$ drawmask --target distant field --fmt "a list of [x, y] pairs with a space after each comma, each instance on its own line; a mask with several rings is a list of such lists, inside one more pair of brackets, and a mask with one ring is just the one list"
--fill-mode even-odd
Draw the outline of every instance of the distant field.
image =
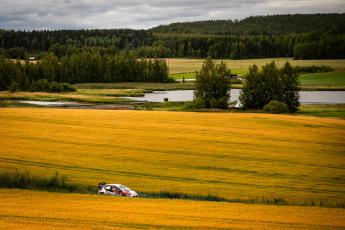
[[[274, 60], [279, 67], [284, 65], [287, 60], [293, 65], [307, 66], [310, 65], [326, 65], [338, 70], [334, 72], [322, 73], [302, 74], [300, 77], [300, 81], [302, 86], [304, 90], [345, 90], [345, 72], [343, 71], [345, 67], [345, 60], [294, 60], [290, 58], [277, 58], [275, 59], [269, 58], [265, 59], [257, 59], [235, 60], [223, 60], [228, 64], [232, 71], [232, 73], [243, 75], [247, 74], [249, 66], [255, 64], [259, 66], [262, 66]], [[191, 79], [195, 78], [195, 71], [200, 70], [202, 65], [203, 59], [167, 59], [169, 66], [170, 72], [170, 76], [175, 79], [179, 80], [183, 78], [187, 79]], [[221, 62], [218, 59], [217, 62]]]
[[[251, 65], [255, 64], [259, 66], [262, 66], [274, 60], [279, 67], [283, 66], [287, 61], [294, 65], [306, 66], [315, 65], [326, 65], [331, 67], [335, 69], [345, 69], [345, 59], [331, 60], [294, 60], [291, 58], [265, 58], [263, 59], [255, 59], [233, 60], [224, 60], [233, 71], [235, 73], [245, 73]], [[166, 60], [171, 74], [180, 73], [185, 73], [192, 72], [196, 71], [200, 69], [204, 60], [202, 59], [198, 59], [168, 58]], [[218, 63], [222, 60], [217, 60]]]
[[95, 185], [102, 181], [123, 183], [138, 191], [155, 193], [165, 191], [194, 195], [212, 195], [240, 201], [265, 202], [263, 198], [273, 202], [281, 200], [290, 204], [338, 206], [345, 204], [345, 155], [345, 121], [340, 119], [332, 119], [298, 116], [240, 113], [198, 113], [176, 112], [120, 111], [90, 110], [47, 109], [11, 109], [1, 108], [0, 113], [0, 171], [27, 170], [36, 175], [50, 175], [56, 171], [67, 176], [74, 182]]
[[14, 190], [0, 189], [0, 224], [3, 229], [108, 229], [259, 229], [340, 229], [345, 228], [345, 209], [336, 209], [313, 207], [280, 206], [235, 204], [227, 203], [173, 200], [130, 199], [126, 198], [103, 197], [94, 195], [84, 195], [38, 192], [23, 190]]
[[308, 74], [302, 74], [299, 79], [300, 79], [301, 84], [307, 86], [321, 86], [319, 85], [328, 86], [338, 86], [345, 87], [345, 72], [339, 71], [340, 72], [337, 71], [333, 72], [318, 73]]
[[[184, 78], [187, 79], [195, 79], [195, 72], [189, 72], [187, 73], [173, 73], [169, 75], [171, 77], [175, 79], [175, 80], [179, 80]], [[249, 71], [246, 69], [231, 69], [231, 72], [235, 74], [239, 74], [243, 76]]]
[[195, 79], [195, 72], [191, 72], [187, 73], [179, 73], [169, 74], [169, 76], [176, 80], [182, 80], [183, 78], [188, 79]]

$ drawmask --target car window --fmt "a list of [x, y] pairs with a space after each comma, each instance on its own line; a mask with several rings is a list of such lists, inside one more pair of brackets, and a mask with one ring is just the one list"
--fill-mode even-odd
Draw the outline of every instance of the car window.
[[128, 187], [121, 185], [120, 188], [125, 191], [130, 191], [130, 189]]
[[115, 186], [113, 187], [118, 191], [122, 191], [119, 187]]

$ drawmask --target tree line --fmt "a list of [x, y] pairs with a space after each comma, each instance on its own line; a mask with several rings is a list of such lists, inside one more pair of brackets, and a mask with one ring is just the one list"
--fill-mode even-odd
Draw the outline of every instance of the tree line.
[[123, 82], [166, 82], [171, 81], [168, 76], [168, 68], [165, 60], [151, 59], [139, 59], [135, 56], [128, 54], [122, 53], [115, 55], [102, 55], [98, 52], [86, 52], [76, 53], [69, 56], [65, 56], [60, 59], [53, 53], [47, 53], [41, 60], [36, 63], [26, 61], [23, 63], [12, 61], [0, 56], [0, 90], [9, 90], [11, 85], [16, 84], [19, 90], [30, 90], [36, 84], [43, 84], [42, 79], [47, 82], [68, 83]]
[[22, 31], [0, 30], [0, 53], [9, 58], [24, 58], [30, 55], [38, 55], [42, 52], [52, 52], [60, 58], [90, 47], [100, 49], [104, 52], [115, 54], [121, 51], [131, 52], [140, 57], [159, 58], [169, 57], [222, 58], [240, 59], [245, 58], [280, 57], [292, 56], [299, 59], [345, 58], [345, 14], [322, 14], [300, 15], [280, 15], [249, 17], [242, 20], [222, 20], [176, 23], [157, 27], [147, 30], [116, 29], [110, 30], [90, 30]]

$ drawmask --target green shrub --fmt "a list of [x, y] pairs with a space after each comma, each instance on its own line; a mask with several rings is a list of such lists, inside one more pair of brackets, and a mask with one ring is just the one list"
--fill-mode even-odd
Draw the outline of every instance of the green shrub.
[[63, 86], [59, 83], [55, 82], [51, 82], [49, 88], [49, 92], [62, 92], [63, 90]]
[[175, 83], [176, 82], [174, 78], [170, 77], [169, 77], [166, 79], [166, 83]]
[[15, 92], [18, 90], [19, 86], [17, 82], [13, 80], [12, 81], [9, 88], [10, 92], [14, 93]]
[[204, 99], [202, 98], [197, 98], [193, 100], [193, 105], [194, 109], [199, 109], [204, 108], [206, 107], [206, 103]]
[[225, 109], [224, 110], [228, 109], [229, 106], [228, 99], [227, 97], [223, 97], [219, 99], [217, 103], [217, 107], [221, 109]]
[[61, 84], [63, 88], [63, 92], [72, 92], [76, 91], [76, 88], [70, 84], [66, 83], [59, 83]]
[[321, 65], [319, 66], [314, 65], [310, 66], [297, 66], [293, 67], [294, 71], [297, 73], [313, 73], [330, 72], [334, 70], [329, 66]]
[[34, 82], [33, 83], [31, 87], [31, 91], [36, 92], [69, 92], [76, 91], [75, 87], [67, 83], [49, 82], [45, 79], [43, 80], [42, 80]]
[[45, 79], [41, 80], [40, 80], [32, 83], [31, 90], [31, 91], [36, 92], [49, 92], [50, 90], [50, 83]]
[[57, 172], [49, 177], [41, 177], [32, 175], [28, 172], [21, 172], [15, 171], [17, 172], [0, 172], [0, 188], [16, 188], [37, 190], [50, 191], [65, 192], [88, 193], [96, 193], [96, 187], [89, 186], [80, 184], [71, 183], [66, 176], [61, 175]]
[[265, 105], [263, 110], [268, 113], [278, 114], [281, 113], [287, 113], [289, 111], [288, 107], [285, 103], [274, 100], [272, 100], [266, 105]]

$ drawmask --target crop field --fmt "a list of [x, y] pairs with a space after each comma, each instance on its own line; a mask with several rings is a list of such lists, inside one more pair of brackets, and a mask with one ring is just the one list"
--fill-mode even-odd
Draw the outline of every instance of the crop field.
[[123, 183], [138, 191], [146, 193], [158, 193], [164, 191], [193, 195], [211, 195], [241, 202], [264, 203], [282, 203], [304, 205], [315, 205], [341, 207], [345, 204], [345, 121], [341, 119], [333, 119], [298, 116], [240, 113], [199, 113], [177, 112], [81, 110], [24, 108], [1, 108], [0, 113], [0, 171], [26, 170], [35, 175], [51, 175], [56, 171], [67, 176], [74, 182], [97, 186], [100, 181]]
[[[245, 73], [251, 65], [255, 64], [259, 66], [262, 66], [274, 60], [278, 66], [281, 67], [286, 63], [284, 62], [289, 62], [293, 65], [307, 66], [316, 65], [324, 65], [329, 66], [335, 69], [345, 69], [345, 59], [329, 60], [294, 60], [291, 58], [264, 58], [262, 59], [254, 59], [232, 60], [223, 60], [228, 65], [230, 69], [232, 69], [234, 73]], [[172, 58], [166, 59], [171, 74], [180, 73], [185, 73], [197, 71], [201, 68], [204, 59], [194, 59]], [[220, 62], [221, 60], [214, 60]]]
[[232, 228], [241, 229], [263, 228], [268, 229], [341, 229], [345, 227], [344, 217], [345, 213], [344, 209], [312, 207], [284, 206], [256, 205], [215, 202], [208, 202], [177, 200], [137, 199], [106, 197], [100, 197], [96, 195], [86, 195], [39, 192], [24, 190], [13, 190], [1, 189], [0, 194], [0, 224], [3, 229], [35, 229], [39, 228], [46, 229], [128, 229], [228, 229]]

